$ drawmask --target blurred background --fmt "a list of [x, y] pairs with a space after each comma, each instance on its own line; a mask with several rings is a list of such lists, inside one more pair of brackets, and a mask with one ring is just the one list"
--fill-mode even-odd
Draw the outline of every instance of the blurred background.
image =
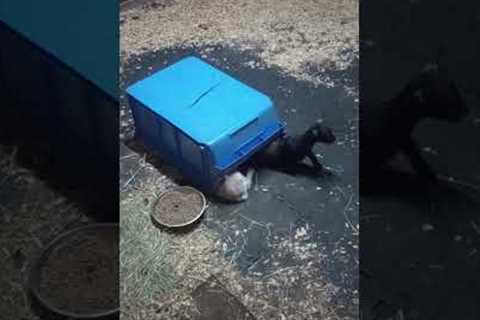
[[2, 241], [1, 260], [1, 295], [0, 304], [3, 319], [35, 319], [38, 315], [30, 306], [26, 284], [30, 264], [49, 242], [66, 230], [96, 222], [118, 222], [118, 142], [118, 104], [117, 100], [118, 54], [118, 4], [115, 0], [70, 2], [58, 1], [41, 2], [23, 1], [0, 1], [0, 212]]

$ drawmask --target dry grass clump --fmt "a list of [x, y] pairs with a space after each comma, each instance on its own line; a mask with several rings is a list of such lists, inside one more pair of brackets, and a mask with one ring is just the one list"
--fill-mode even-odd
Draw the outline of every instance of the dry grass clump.
[[133, 193], [121, 202], [120, 221], [121, 230], [120, 241], [120, 283], [122, 300], [132, 300], [151, 301], [156, 293], [161, 292], [165, 292], [173, 287], [175, 278], [172, 269], [167, 260], [168, 237], [153, 226], [150, 219], [149, 206], [145, 204], [144, 200], [148, 199], [145, 194], [139, 193]]

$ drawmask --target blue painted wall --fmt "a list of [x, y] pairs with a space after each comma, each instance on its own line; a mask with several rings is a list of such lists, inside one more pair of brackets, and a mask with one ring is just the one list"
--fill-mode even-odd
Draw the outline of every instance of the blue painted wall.
[[0, 19], [12, 28], [25, 36], [33, 42], [58, 58], [117, 100], [118, 94], [119, 33], [118, 16], [118, 0], [50, 0], [46, 1], [30, 0], [0, 0]]

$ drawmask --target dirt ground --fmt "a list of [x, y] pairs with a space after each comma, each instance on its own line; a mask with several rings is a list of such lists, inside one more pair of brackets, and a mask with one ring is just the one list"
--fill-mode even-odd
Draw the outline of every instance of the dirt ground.
[[[330, 148], [319, 148], [316, 152], [335, 175], [332, 179], [319, 180], [301, 176], [292, 176], [267, 170], [259, 173], [248, 202], [238, 205], [223, 205], [209, 198], [209, 206], [203, 219], [190, 229], [177, 233], [157, 229], [150, 221], [151, 204], [160, 193], [177, 185], [188, 184], [174, 169], [162, 163], [161, 158], [144, 149], [137, 141], [131, 141], [134, 126], [125, 97], [121, 93], [121, 147], [120, 170], [121, 210], [121, 283], [122, 319], [207, 319], [217, 304], [224, 304], [229, 314], [217, 314], [218, 319], [355, 319], [358, 314], [358, 197], [356, 176], [357, 126], [358, 5], [357, 1], [127, 1], [122, 4], [121, 21], [121, 89], [189, 54], [197, 55], [271, 96], [278, 108], [290, 131], [302, 131], [314, 118], [324, 118], [335, 130], [339, 142]], [[218, 290], [207, 290], [208, 284], [220, 283]]]
[[91, 223], [91, 218], [85, 215], [81, 208], [52, 187], [44, 180], [39, 178], [35, 172], [20, 165], [17, 160], [18, 147], [0, 146], [0, 258], [2, 262], [0, 266], [0, 308], [2, 312], [2, 319], [39, 319], [37, 313], [33, 312], [27, 295], [26, 284], [30, 264], [33, 260], [49, 242], [66, 230]]

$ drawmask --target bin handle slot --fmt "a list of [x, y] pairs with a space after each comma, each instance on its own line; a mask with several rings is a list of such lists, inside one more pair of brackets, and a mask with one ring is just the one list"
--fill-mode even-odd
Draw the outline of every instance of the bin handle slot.
[[255, 118], [245, 124], [241, 127], [235, 131], [229, 134], [230, 137], [232, 137], [238, 134], [244, 130], [251, 125], [253, 125], [257, 120], [258, 122], [258, 117]]

